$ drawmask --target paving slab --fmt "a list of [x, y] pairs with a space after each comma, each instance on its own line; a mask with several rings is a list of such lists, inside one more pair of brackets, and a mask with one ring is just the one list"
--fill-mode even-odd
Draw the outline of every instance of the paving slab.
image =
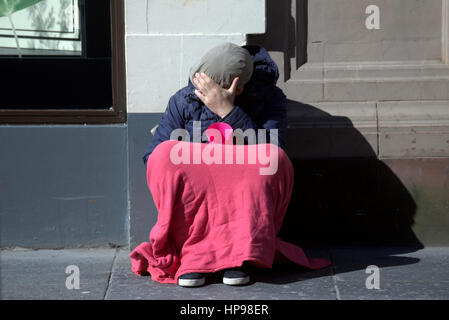
[[[399, 247], [379, 248], [334, 247], [330, 249], [333, 262], [334, 277], [338, 291], [339, 299], [346, 300], [449, 300], [449, 247], [432, 247], [419, 249]], [[368, 283], [373, 284], [374, 272], [366, 269], [370, 266], [377, 266], [379, 271], [379, 289], [374, 288], [368, 289], [366, 285], [367, 280], [370, 276]]]
[[[132, 274], [129, 250], [121, 249], [20, 250], [0, 250], [0, 299], [48, 299], [55, 300], [64, 299], [77, 300], [81, 299], [142, 300], [333, 300], [337, 299], [346, 300], [449, 300], [449, 248], [428, 248], [420, 249], [397, 247], [382, 248], [370, 247], [331, 247], [322, 249], [305, 249], [306, 253], [312, 257], [323, 257], [333, 260], [333, 266], [324, 269], [313, 271], [293, 264], [275, 265], [273, 269], [251, 269], [252, 282], [247, 285], [236, 287], [223, 285], [221, 271], [208, 276], [206, 285], [198, 288], [185, 288], [171, 284], [161, 284], [152, 280], [150, 276], [143, 277]], [[67, 266], [78, 266], [80, 278], [80, 289], [67, 289], [66, 280], [73, 274], [66, 274]], [[366, 272], [367, 266], [377, 266], [379, 271], [379, 289], [367, 289], [366, 284], [367, 278], [373, 275]]]
[[[18, 299], [29, 300], [90, 300], [103, 299], [105, 295], [116, 249], [71, 249], [67, 250], [0, 250], [0, 300], [14, 300]], [[67, 289], [66, 284], [67, 277], [75, 276], [74, 270], [77, 266], [79, 270], [79, 288]], [[76, 281], [69, 281], [69, 287], [75, 285]], [[71, 269], [66, 273], [67, 266], [76, 266]]]
[[[316, 271], [309, 270], [295, 265], [276, 266], [272, 269], [261, 269], [251, 268], [251, 282], [244, 286], [229, 286], [222, 283], [222, 274], [218, 272], [210, 275], [206, 278], [206, 285], [196, 288], [186, 288], [171, 284], [162, 284], [152, 280], [150, 276], [138, 276], [132, 273], [130, 260], [128, 251], [120, 251], [116, 258], [106, 299], [147, 300], [254, 300], [336, 300], [336, 293], [331, 272], [331, 267]], [[310, 256], [329, 258], [327, 251], [322, 249], [315, 249], [306, 251]]]

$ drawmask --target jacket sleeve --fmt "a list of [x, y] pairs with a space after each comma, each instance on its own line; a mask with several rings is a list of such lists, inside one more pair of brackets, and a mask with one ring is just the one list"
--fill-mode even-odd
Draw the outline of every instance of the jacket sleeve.
[[[285, 148], [285, 144], [287, 123], [287, 102], [286, 97], [282, 91], [282, 90], [276, 87], [272, 94], [268, 96], [263, 110], [263, 114], [259, 117], [259, 126], [240, 106], [235, 106], [231, 112], [219, 121], [228, 123], [234, 129], [240, 128], [244, 131], [250, 128], [255, 130], [260, 129], [266, 129], [267, 131], [266, 141], [270, 143], [270, 129], [278, 129], [278, 145], [283, 149]], [[256, 136], [257, 138], [257, 131]]]
[[180, 128], [184, 128], [184, 124], [185, 122], [176, 100], [175, 96], [172, 96], [169, 101], [168, 105], [162, 118], [147, 149], [143, 159], [145, 166], [149, 156], [156, 147], [156, 146], [162, 142], [170, 139], [170, 136], [173, 130]]

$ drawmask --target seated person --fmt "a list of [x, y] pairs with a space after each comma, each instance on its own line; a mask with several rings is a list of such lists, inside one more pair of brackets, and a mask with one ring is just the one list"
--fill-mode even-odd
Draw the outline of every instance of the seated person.
[[[153, 280], [163, 283], [171, 283], [191, 287], [203, 285], [207, 274], [219, 271], [223, 273], [223, 283], [230, 285], [241, 285], [250, 282], [247, 265], [271, 269], [274, 260], [282, 258], [313, 269], [321, 268], [330, 264], [328, 260], [307, 258], [301, 248], [277, 238], [290, 200], [293, 186], [293, 165], [284, 151], [287, 120], [286, 96], [276, 85], [279, 76], [278, 68], [265, 49], [257, 46], [239, 46], [228, 42], [210, 49], [191, 70], [188, 84], [171, 97], [164, 115], [157, 128], [143, 159], [147, 167], [147, 182], [158, 210], [158, 220], [150, 233], [150, 242], [143, 242], [130, 254], [133, 272], [137, 274], [150, 273]], [[244, 155], [257, 154], [257, 159], [253, 162], [238, 163], [221, 161], [205, 163], [181, 163], [173, 161], [174, 149], [187, 151], [189, 157], [201, 156], [210, 151], [206, 130], [215, 123], [225, 123], [236, 132], [243, 133], [243, 138], [224, 142], [219, 148], [232, 147], [232, 157], [238, 153], [238, 147], [244, 147]], [[266, 168], [267, 158], [269, 163], [276, 162], [275, 170], [267, 174], [261, 174], [262, 168]], [[184, 141], [179, 141], [171, 135], [179, 129], [185, 130]], [[214, 148], [214, 156], [222, 157], [221, 150]], [[266, 157], [266, 146], [271, 152]], [[247, 135], [253, 129], [255, 134]], [[265, 151], [259, 152], [263, 145]]]

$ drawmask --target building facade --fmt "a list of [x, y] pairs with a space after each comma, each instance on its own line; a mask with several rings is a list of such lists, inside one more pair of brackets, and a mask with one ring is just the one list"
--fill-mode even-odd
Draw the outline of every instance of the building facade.
[[216, 0], [115, 0], [111, 10], [113, 107], [121, 104], [124, 114], [93, 113], [79, 121], [77, 113], [50, 113], [48, 122], [24, 122], [18, 113], [0, 113], [4, 120], [0, 126], [0, 246], [8, 247], [48, 248], [102, 246], [134, 246], [148, 239], [150, 229], [157, 219], [157, 212], [146, 184], [142, 157], [152, 137], [150, 130], [160, 121], [171, 95], [187, 84], [189, 68], [210, 48], [224, 41], [242, 44], [257, 44], [266, 48], [281, 70], [278, 85], [287, 96], [289, 105], [289, 124], [286, 150], [296, 168], [294, 192], [281, 235], [287, 240], [303, 244], [340, 243], [378, 243], [387, 242], [430, 245], [448, 245], [449, 238], [449, 0], [281, 0], [220, 1]]

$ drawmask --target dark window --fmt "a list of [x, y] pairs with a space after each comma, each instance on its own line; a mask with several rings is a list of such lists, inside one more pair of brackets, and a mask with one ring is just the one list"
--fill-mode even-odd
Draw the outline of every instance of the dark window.
[[[124, 122], [126, 118], [125, 96], [124, 21], [123, 0], [50, 0], [42, 1], [31, 0], [23, 1], [28, 7], [12, 13], [10, 17], [1, 17], [0, 31], [6, 20], [14, 20], [13, 25], [20, 24], [9, 34], [0, 32], [0, 91], [2, 92], [0, 100], [0, 122], [5, 123], [109, 123]], [[15, 44], [18, 38], [20, 50]], [[26, 15], [33, 21], [27, 21]], [[14, 17], [20, 13], [21, 17]]]

